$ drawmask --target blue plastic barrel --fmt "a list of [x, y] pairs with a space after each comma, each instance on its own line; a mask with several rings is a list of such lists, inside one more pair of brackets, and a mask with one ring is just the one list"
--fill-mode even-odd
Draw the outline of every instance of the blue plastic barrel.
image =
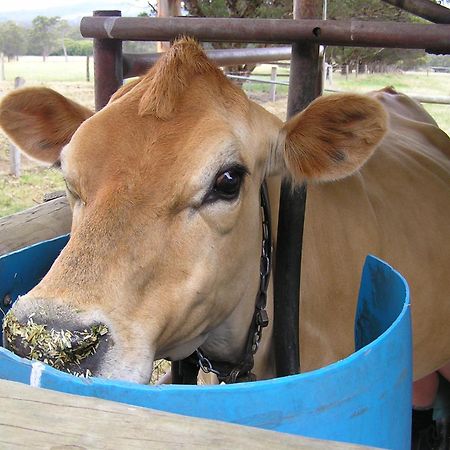
[[[96, 397], [192, 416], [224, 421], [306, 436], [394, 449], [410, 449], [412, 366], [411, 329], [408, 285], [401, 275], [384, 262], [369, 255], [364, 266], [355, 322], [355, 342], [356, 352], [343, 360], [313, 372], [265, 381], [222, 386], [147, 386], [96, 378], [82, 379], [58, 371], [41, 363], [22, 359], [0, 347], [0, 378], [73, 394]], [[0, 258], [0, 300], [9, 294], [13, 300], [18, 296], [25, 293], [42, 278], [67, 241], [66, 236], [31, 246]], [[5, 313], [10, 306], [1, 307]]]

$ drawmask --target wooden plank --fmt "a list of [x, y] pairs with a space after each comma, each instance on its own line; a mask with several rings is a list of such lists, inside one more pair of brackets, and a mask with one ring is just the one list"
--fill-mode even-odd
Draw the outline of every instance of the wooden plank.
[[41, 241], [50, 239], [70, 232], [72, 215], [70, 208], [66, 197], [61, 197], [36, 206], [13, 215], [0, 218], [0, 255], [5, 254]]
[[342, 450], [363, 449], [368, 447], [306, 438], [248, 427], [156, 411], [88, 397], [82, 397], [31, 387], [18, 383], [0, 380], [0, 448], [43, 449], [53, 448], [100, 449], [122, 448], [127, 450], [140, 449], [164, 449], [187, 448], [203, 449], [217, 448], [242, 450], [273, 448], [279, 449]]

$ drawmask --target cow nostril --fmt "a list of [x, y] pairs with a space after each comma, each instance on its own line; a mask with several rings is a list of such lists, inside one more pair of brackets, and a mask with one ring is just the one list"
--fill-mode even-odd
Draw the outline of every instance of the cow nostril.
[[82, 330], [63, 330], [47, 329], [46, 325], [35, 323], [32, 317], [28, 319], [27, 324], [21, 324], [11, 310], [5, 317], [3, 322], [5, 346], [20, 356], [45, 362], [57, 369], [77, 373], [77, 370], [85, 359], [95, 354], [102, 340], [108, 333], [108, 328], [102, 324], [95, 324]]

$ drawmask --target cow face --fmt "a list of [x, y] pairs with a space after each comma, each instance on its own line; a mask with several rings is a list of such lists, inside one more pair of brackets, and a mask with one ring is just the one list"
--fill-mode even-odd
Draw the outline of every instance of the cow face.
[[[195, 41], [185, 39], [178, 42], [143, 79], [123, 88], [103, 110], [91, 116], [90, 112], [48, 89], [32, 88], [12, 93], [2, 103], [0, 117], [1, 126], [25, 152], [36, 158], [52, 163], [60, 160], [73, 213], [73, 223], [70, 241], [42, 282], [15, 304], [6, 323], [6, 344], [19, 354], [30, 354], [25, 334], [36, 327], [45, 331], [35, 354], [66, 370], [89, 371], [95, 375], [144, 382], [149, 380], [154, 358], [180, 359], [187, 356], [200, 346], [212, 359], [235, 362], [240, 360], [254, 308], [255, 296], [258, 290], [261, 237], [259, 190], [264, 178], [278, 174], [291, 177], [294, 181], [338, 179], [357, 170], [372, 153], [385, 131], [385, 114], [378, 102], [362, 96], [333, 96], [320, 99], [285, 124], [252, 102], [215, 67], [211, 64]], [[70, 342], [51, 355], [49, 340], [65, 340]]]

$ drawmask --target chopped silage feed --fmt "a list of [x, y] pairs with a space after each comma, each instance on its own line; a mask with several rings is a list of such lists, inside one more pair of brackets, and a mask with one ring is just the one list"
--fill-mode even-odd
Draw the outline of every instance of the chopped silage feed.
[[[78, 331], [47, 329], [46, 325], [36, 324], [31, 316], [25, 325], [19, 323], [19, 322], [11, 310], [5, 317], [3, 323], [3, 329], [4, 337], [12, 350], [25, 358], [41, 361], [57, 369], [79, 376], [91, 376], [89, 369], [82, 371], [80, 365], [83, 360], [90, 356], [95, 354], [100, 343], [100, 338], [108, 333], [108, 327], [102, 324], [97, 324], [88, 329]], [[20, 350], [18, 346], [20, 342]]]

